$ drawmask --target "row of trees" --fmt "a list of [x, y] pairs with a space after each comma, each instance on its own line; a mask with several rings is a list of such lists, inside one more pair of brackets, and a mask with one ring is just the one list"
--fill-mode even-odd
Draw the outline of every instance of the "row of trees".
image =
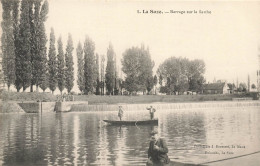
[[203, 77], [205, 70], [205, 65], [204, 61], [196, 59], [197, 60], [189, 60], [185, 58], [180, 58], [172, 57], [167, 59], [158, 67], [157, 73], [159, 76], [159, 82], [162, 87], [161, 90], [162, 93], [173, 94], [177, 94], [181, 93], [181, 94], [186, 91], [201, 92], [203, 85], [205, 81], [204, 76]]
[[237, 92], [249, 92], [249, 88], [247, 88], [250, 86], [250, 88], [254, 90], [256, 89], [256, 85], [254, 84], [252, 84], [251, 83], [251, 87], [250, 85], [246, 85], [246, 83], [240, 83], [238, 84], [237, 82], [237, 86], [233, 83], [234, 84], [231, 83], [226, 84], [228, 85], [229, 89], [234, 91]]
[[[45, 31], [45, 23], [47, 19], [48, 11], [48, 1], [36, 0], [1, 0], [3, 11], [3, 15], [2, 28], [3, 32], [1, 38], [2, 43], [3, 61], [4, 82], [7, 84], [9, 91], [10, 86], [14, 85], [19, 93], [22, 88], [24, 92], [29, 86], [32, 93], [33, 87], [36, 86], [37, 92], [39, 87], [44, 91], [48, 88], [53, 92], [58, 88], [61, 93], [66, 88], [69, 94], [74, 86], [74, 81], [73, 44], [72, 37], [69, 33], [65, 54], [63, 48], [62, 38], [60, 36], [57, 42], [57, 54], [55, 49], [56, 41], [53, 28], [51, 29], [49, 43], [48, 58], [47, 55], [47, 37]], [[105, 71], [104, 66], [105, 59], [102, 55], [101, 64], [101, 73], [99, 73], [99, 55], [94, 53], [95, 51], [95, 43], [88, 37], [86, 37], [83, 48], [81, 43], [79, 42], [76, 51], [78, 63], [78, 78], [77, 83], [79, 88], [82, 93], [89, 94], [93, 93], [100, 94], [104, 94], [104, 88], [106, 85], [107, 93], [110, 94], [117, 94], [120, 86], [122, 90], [122, 80], [118, 79], [118, 75], [116, 71], [116, 56], [111, 43], [107, 51], [107, 66]], [[101, 75], [101, 81], [99, 76], [99, 75]]]
[[61, 94], [65, 87], [67, 89], [68, 93], [70, 93], [74, 85], [74, 69], [73, 54], [73, 50], [74, 50], [72, 37], [69, 33], [65, 54], [64, 55], [62, 39], [60, 36], [57, 42], [58, 44], [58, 53], [56, 56], [55, 40], [55, 36], [53, 28], [51, 30], [50, 37], [48, 57], [48, 63], [45, 63], [49, 70], [45, 71], [46, 78], [43, 84], [39, 85], [44, 92], [48, 87], [53, 93], [55, 91], [57, 86]]
[[[57, 53], [56, 50], [56, 40], [53, 27], [50, 32], [48, 56], [47, 55], [47, 37], [45, 31], [45, 23], [47, 19], [48, 11], [48, 1], [36, 0], [1, 0], [3, 9], [3, 16], [2, 27], [3, 33], [1, 38], [2, 42], [3, 62], [4, 79], [9, 89], [12, 83], [19, 92], [22, 88], [24, 92], [29, 86], [32, 93], [33, 87], [40, 88], [44, 91], [48, 88], [53, 92], [58, 88], [61, 93], [66, 89], [70, 93], [74, 85], [74, 73], [73, 50], [74, 50], [72, 37], [69, 33], [65, 53], [64, 50], [61, 36], [57, 41]], [[108, 94], [117, 94], [124, 88], [131, 93], [140, 91], [149, 93], [158, 82], [157, 75], [153, 76], [153, 69], [154, 65], [148, 48], [143, 45], [140, 47], [133, 47], [126, 50], [121, 61], [122, 65], [122, 70], [125, 74], [125, 81], [118, 78], [116, 59], [116, 55], [111, 42], [107, 50], [107, 62], [105, 70], [105, 58], [103, 54], [100, 61], [98, 54], [95, 54], [95, 43], [87, 35], [83, 45], [79, 42], [76, 49], [78, 67], [77, 76], [77, 82], [79, 90], [85, 94], [104, 94], [105, 87]], [[191, 61], [184, 58], [175, 58], [174, 57], [166, 60], [158, 69], [157, 74], [159, 77], [159, 82], [162, 87], [162, 91], [170, 94], [175, 93], [183, 92], [187, 90], [196, 91], [200, 90], [204, 81], [205, 63], [200, 60], [195, 60]]]
[[33, 85], [45, 87], [44, 86], [47, 77], [46, 74], [47, 69], [46, 67], [47, 59], [46, 48], [47, 38], [45, 32], [45, 27], [44, 25], [47, 19], [48, 9], [48, 1], [36, 0], [22, 0], [21, 2], [18, 0], [1, 0], [3, 11], [2, 19], [3, 18], [1, 25], [2, 27], [2, 34], [1, 39], [2, 45], [3, 61], [2, 65], [4, 73], [4, 79], [9, 89], [12, 84], [14, 84], [18, 92], [22, 88], [24, 90], [30, 86], [32, 91]]

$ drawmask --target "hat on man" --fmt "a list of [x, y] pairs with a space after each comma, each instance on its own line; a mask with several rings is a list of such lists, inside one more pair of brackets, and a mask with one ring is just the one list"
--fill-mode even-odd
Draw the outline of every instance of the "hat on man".
[[156, 130], [152, 130], [154, 131], [151, 131], [150, 135], [152, 136], [158, 134], [158, 131]]

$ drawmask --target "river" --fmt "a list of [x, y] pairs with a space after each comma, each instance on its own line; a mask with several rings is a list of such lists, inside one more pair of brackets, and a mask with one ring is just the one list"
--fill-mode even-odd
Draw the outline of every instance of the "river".
[[[145, 165], [149, 141], [150, 137], [149, 133], [155, 128], [159, 130], [159, 135], [165, 139], [169, 150], [168, 154], [172, 161], [192, 163], [201, 163], [247, 154], [260, 150], [260, 107], [235, 107], [229, 108], [218, 108], [162, 110], [157, 110], [155, 115], [159, 120], [159, 126], [114, 126], [108, 125], [101, 120], [106, 119], [117, 119], [117, 112], [113, 111], [103, 112], [90, 112], [54, 113], [32, 114], [20, 113], [0, 114], [0, 165], [120, 165]], [[124, 119], [133, 120], [149, 119], [148, 111], [125, 111]]]

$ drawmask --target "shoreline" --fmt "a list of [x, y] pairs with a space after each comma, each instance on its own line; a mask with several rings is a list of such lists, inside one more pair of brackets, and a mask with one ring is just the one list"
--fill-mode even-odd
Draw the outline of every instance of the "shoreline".
[[[260, 100], [249, 100], [245, 101], [212, 101], [190, 102], [170, 103], [160, 102], [136, 104], [125, 103], [109, 104], [89, 104], [86, 102], [80, 102], [75, 101], [67, 102], [62, 102], [64, 110], [61, 110], [57, 112], [94, 112], [113, 111], [117, 111], [120, 104], [125, 111], [137, 111], [146, 110], [146, 106], [147, 107], [151, 105], [157, 109], [155, 110], [172, 110], [195, 109], [221, 108], [244, 107], [260, 107]], [[57, 104], [62, 104], [59, 102], [22, 102], [24, 103], [14, 101], [6, 102], [1, 101], [0, 106], [1, 104], [0, 113], [40, 113], [40, 112], [44, 113], [51, 112], [55, 113], [54, 110]]]

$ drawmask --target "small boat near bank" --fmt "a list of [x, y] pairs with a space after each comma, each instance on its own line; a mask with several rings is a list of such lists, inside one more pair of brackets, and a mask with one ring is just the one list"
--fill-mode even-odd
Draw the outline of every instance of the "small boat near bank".
[[185, 163], [174, 161], [170, 161], [169, 166], [205, 166], [207, 165], [195, 164], [189, 163]]
[[103, 120], [104, 122], [115, 125], [148, 125], [146, 124], [154, 125], [158, 125], [158, 119], [153, 119], [151, 120], [136, 120], [138, 121], [134, 120], [121, 120], [123, 121], [117, 120]]

